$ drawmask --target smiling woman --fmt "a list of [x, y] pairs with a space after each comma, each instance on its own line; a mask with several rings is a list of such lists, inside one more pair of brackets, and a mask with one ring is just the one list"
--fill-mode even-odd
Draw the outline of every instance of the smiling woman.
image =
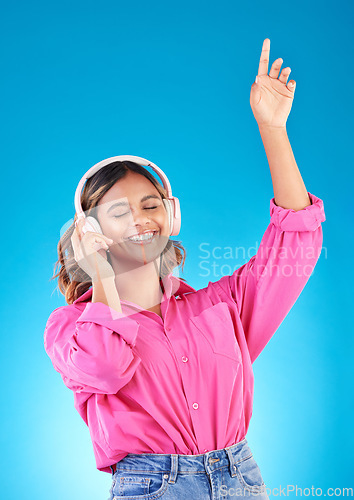
[[[122, 283], [122, 279], [118, 284], [120, 274], [141, 266], [145, 255], [153, 261], [160, 259], [160, 273], [161, 277], [168, 275], [176, 266], [181, 265], [183, 270], [186, 256], [186, 252], [180, 241], [170, 239], [167, 233], [168, 221], [163, 202], [167, 195], [166, 190], [147, 169], [135, 162], [134, 161], [115, 161], [100, 170], [86, 181], [81, 197], [82, 208], [87, 215], [95, 218], [99, 223], [105, 236], [113, 240], [106, 257], [117, 278], [117, 290]], [[65, 296], [67, 304], [71, 304], [92, 286], [91, 276], [80, 267], [75, 258], [72, 241], [77, 215], [75, 215], [74, 223], [70, 226], [61, 238], [58, 244], [58, 260], [55, 266], [52, 279], [58, 278], [58, 287]], [[155, 237], [150, 242], [144, 240], [144, 245], [138, 244], [133, 241], [133, 236], [150, 230], [159, 235], [159, 240]], [[99, 250], [101, 255], [106, 252]]]
[[[253, 364], [277, 330], [299, 296], [314, 269], [322, 248], [322, 223], [325, 219], [323, 200], [306, 190], [291, 150], [284, 126], [293, 101], [294, 91], [287, 84], [288, 70], [281, 71], [278, 59], [267, 75], [270, 42], [267, 38], [263, 44], [257, 81], [251, 88], [251, 106], [260, 129], [271, 171], [275, 195], [270, 201], [270, 220], [256, 253], [238, 269], [198, 290], [171, 273], [183, 260], [181, 251], [183, 247], [168, 237], [179, 234], [181, 221], [178, 198], [173, 197], [167, 178], [162, 177], [166, 192], [143, 167], [129, 161], [114, 162], [108, 166], [109, 159], [93, 166], [81, 197], [82, 207], [75, 201], [79, 221], [75, 229], [71, 228], [59, 245], [60, 265], [59, 284], [64, 291], [68, 304], [53, 311], [47, 322], [44, 338], [45, 349], [67, 387], [74, 392], [75, 407], [89, 427], [98, 469], [113, 474], [109, 500], [119, 500], [124, 498], [173, 500], [181, 498], [202, 499], [220, 498], [221, 489], [244, 500], [254, 497], [260, 500], [269, 500], [262, 475], [246, 439], [253, 408]], [[70, 248], [70, 233], [73, 245], [71, 259], [65, 267], [63, 253]], [[113, 308], [105, 298], [118, 295], [122, 302], [113, 301]], [[154, 165], [147, 160], [139, 158], [143, 165]], [[101, 293], [107, 282], [106, 295]], [[76, 191], [81, 192], [81, 180]], [[87, 214], [84, 222], [82, 208]]]

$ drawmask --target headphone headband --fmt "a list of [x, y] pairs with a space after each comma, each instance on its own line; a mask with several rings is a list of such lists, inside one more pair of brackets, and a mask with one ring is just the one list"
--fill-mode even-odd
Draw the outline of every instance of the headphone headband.
[[79, 182], [75, 192], [74, 204], [78, 219], [85, 217], [81, 204], [81, 198], [82, 190], [86, 181], [102, 168], [116, 161], [126, 161], [124, 160], [135, 162], [144, 167], [149, 166], [158, 174], [167, 193], [167, 203], [165, 203], [166, 209], [170, 208], [169, 218], [171, 216], [171, 235], [175, 235], [179, 234], [181, 222], [181, 217], [179, 200], [172, 195], [171, 185], [167, 177], [161, 169], [154, 163], [144, 158], [130, 155], [119, 155], [102, 160], [90, 168], [83, 176]]

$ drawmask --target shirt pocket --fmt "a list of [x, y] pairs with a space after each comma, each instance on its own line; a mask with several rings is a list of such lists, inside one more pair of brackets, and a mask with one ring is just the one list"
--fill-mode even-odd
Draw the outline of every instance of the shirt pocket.
[[192, 324], [208, 343], [212, 350], [216, 354], [221, 355], [240, 363], [242, 359], [240, 348], [237, 342], [233, 323], [228, 305], [223, 301], [204, 310], [199, 314], [190, 318]]

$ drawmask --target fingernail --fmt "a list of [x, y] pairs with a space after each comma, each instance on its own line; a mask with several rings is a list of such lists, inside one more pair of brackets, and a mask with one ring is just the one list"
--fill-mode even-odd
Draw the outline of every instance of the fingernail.
[[258, 76], [256, 76], [255, 81], [255, 83], [258, 83]]

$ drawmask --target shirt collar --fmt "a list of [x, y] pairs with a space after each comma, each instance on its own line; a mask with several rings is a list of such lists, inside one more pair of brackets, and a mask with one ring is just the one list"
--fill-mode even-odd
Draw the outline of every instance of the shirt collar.
[[[173, 275], [172, 272], [166, 276], [162, 279], [165, 290], [164, 296], [168, 299], [173, 295], [175, 296], [179, 296], [183, 294], [197, 291], [193, 287], [187, 284], [187, 283]], [[74, 305], [80, 302], [85, 302], [90, 300], [92, 296], [92, 285], [87, 291], [73, 302]], [[121, 302], [123, 305], [126, 301], [122, 300]]]

